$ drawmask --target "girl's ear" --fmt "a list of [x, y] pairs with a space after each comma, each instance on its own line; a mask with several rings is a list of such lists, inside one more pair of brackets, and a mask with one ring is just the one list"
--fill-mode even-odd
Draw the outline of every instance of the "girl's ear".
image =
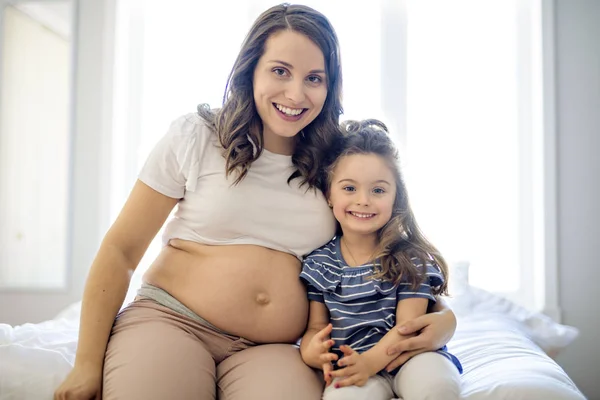
[[329, 189], [331, 188], [328, 188], [327, 192], [325, 194], [325, 198], [327, 199], [327, 203], [329, 207], [329, 208], [333, 208], [333, 206], [330, 199], [330, 191]]

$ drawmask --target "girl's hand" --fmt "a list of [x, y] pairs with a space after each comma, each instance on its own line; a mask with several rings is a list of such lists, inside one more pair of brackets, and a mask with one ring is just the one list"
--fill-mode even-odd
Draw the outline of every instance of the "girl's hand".
[[334, 345], [334, 341], [329, 338], [332, 330], [332, 324], [330, 323], [320, 331], [314, 334], [307, 346], [301, 354], [306, 364], [319, 368], [320, 367], [324, 369], [326, 364], [330, 364], [331, 362], [335, 362], [339, 357], [335, 354], [330, 352], [330, 348]]
[[338, 362], [338, 366], [339, 366], [344, 368], [331, 372], [331, 378], [346, 378], [340, 380], [335, 383], [335, 387], [338, 388], [349, 386], [364, 386], [370, 377], [374, 375], [377, 371], [373, 372], [367, 356], [364, 354], [360, 354], [355, 351], [349, 346], [343, 345], [345, 346], [340, 346], [340, 350], [344, 353], [344, 357]]
[[400, 335], [418, 334], [415, 336], [407, 339], [403, 339], [388, 348], [388, 355], [398, 354], [398, 357], [388, 364], [386, 370], [389, 372], [402, 365], [411, 358], [416, 355], [428, 351], [434, 351], [442, 347], [450, 341], [456, 329], [456, 318], [451, 309], [443, 309], [437, 312], [426, 314], [405, 323], [397, 328]]
[[332, 379], [331, 373], [333, 369], [331, 362], [327, 362], [329, 363], [323, 364], [322, 370], [323, 368], [323, 374], [325, 382], [325, 387], [328, 387], [332, 382], [333, 377]]

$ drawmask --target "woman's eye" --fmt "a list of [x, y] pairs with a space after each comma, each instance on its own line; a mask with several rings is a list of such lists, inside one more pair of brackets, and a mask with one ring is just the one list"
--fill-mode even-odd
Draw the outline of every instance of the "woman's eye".
[[385, 193], [385, 190], [382, 188], [377, 188], [373, 189], [373, 191], [375, 194], [381, 194]]
[[352, 192], [356, 189], [352, 186], [346, 186], [342, 188], [344, 189], [343, 190], [348, 192]]
[[310, 80], [308, 81], [314, 84], [320, 84], [323, 80], [320, 76], [316, 75], [315, 76], [311, 76], [306, 79]]
[[281, 68], [276, 68], [272, 71], [278, 76], [284, 76], [288, 73], [287, 72], [285, 69]]

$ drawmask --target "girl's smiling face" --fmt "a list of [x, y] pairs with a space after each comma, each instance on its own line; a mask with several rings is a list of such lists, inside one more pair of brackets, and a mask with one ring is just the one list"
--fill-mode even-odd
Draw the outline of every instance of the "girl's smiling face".
[[342, 229], [344, 235], [357, 235], [366, 236], [375, 235], [391, 219], [396, 195], [396, 185], [393, 171], [382, 157], [374, 154], [353, 154], [342, 157], [337, 163], [333, 171], [328, 199], [334, 214]]

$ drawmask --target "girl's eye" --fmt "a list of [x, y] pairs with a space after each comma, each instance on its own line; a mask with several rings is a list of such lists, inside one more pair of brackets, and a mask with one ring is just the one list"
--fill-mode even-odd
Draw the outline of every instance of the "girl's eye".
[[377, 194], [381, 194], [385, 193], [385, 190], [382, 188], [374, 188], [373, 191], [373, 193]]
[[352, 192], [356, 190], [355, 189], [353, 186], [347, 186], [343, 187], [343, 190], [348, 192]]

